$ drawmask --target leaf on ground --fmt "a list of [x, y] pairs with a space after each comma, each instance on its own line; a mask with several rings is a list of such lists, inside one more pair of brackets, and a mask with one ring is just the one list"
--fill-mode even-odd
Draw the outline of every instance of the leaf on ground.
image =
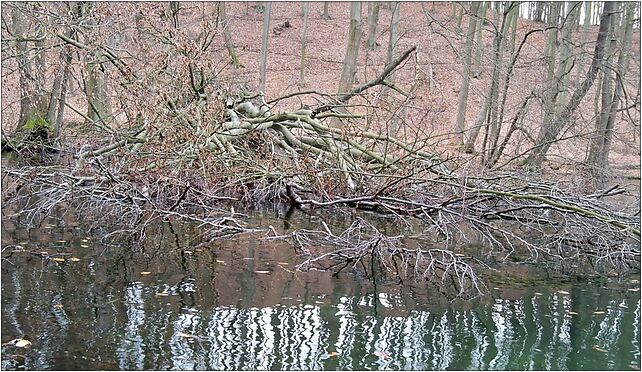
[[17, 347], [24, 348], [31, 346], [32, 344], [29, 340], [23, 339], [16, 339], [11, 342]]

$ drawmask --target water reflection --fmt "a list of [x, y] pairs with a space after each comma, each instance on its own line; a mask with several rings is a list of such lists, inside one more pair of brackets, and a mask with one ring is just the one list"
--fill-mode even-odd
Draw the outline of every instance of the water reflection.
[[445, 303], [421, 286], [413, 284], [379, 283], [375, 287], [366, 279], [346, 274], [335, 277], [327, 273], [296, 273], [289, 269], [298, 259], [289, 247], [252, 238], [227, 241], [197, 252], [184, 231], [176, 232], [177, 239], [161, 247], [157, 241], [136, 253], [123, 246], [103, 246], [82, 236], [82, 229], [32, 229], [28, 231], [3, 223], [3, 244], [25, 241], [31, 250], [68, 253], [81, 259], [77, 262], [58, 262], [28, 253], [15, 253], [2, 264], [2, 343], [21, 336], [33, 342], [32, 349], [18, 349], [9, 345], [2, 346], [2, 369], [12, 369], [231, 370], [272, 370], [371, 369], [402, 370], [640, 369], [640, 301], [637, 280], [620, 283], [538, 283], [533, 286], [502, 285], [486, 297], [472, 302]]

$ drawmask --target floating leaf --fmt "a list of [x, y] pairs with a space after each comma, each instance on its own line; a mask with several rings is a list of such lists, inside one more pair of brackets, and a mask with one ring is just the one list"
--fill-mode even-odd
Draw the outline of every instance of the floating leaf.
[[640, 290], [640, 288], [629, 288], [628, 291], [635, 292], [641, 291]]
[[72, 257], [68, 259], [71, 260], [69, 261], [76, 262], [80, 261], [80, 259], [76, 257]]
[[42, 256], [47, 256], [49, 253], [46, 251], [42, 251], [38, 253]]
[[382, 359], [389, 359], [390, 357], [390, 355], [385, 352], [381, 351], [376, 351], [375, 350], [374, 355], [377, 356]]
[[80, 247], [84, 248], [88, 248], [90, 246], [83, 244], [81, 244]]
[[56, 243], [66, 243], [66, 240], [57, 240]]
[[334, 351], [330, 352], [327, 355], [327, 357], [331, 357], [338, 356], [339, 354], [338, 352]]
[[557, 293], [564, 295], [569, 295], [570, 293], [566, 291], [560, 290], [558, 290]]
[[67, 261], [63, 258], [56, 257], [51, 259], [54, 261], [57, 262], [63, 262]]
[[278, 262], [279, 265], [289, 265], [289, 263], [285, 262]]
[[81, 242], [88, 242], [88, 239], [81, 239]]
[[620, 303], [618, 306], [621, 308], [625, 308], [625, 309], [629, 307], [625, 304], [624, 303]]
[[193, 252], [189, 250], [184, 250], [183, 252], [186, 254], [192, 254]]
[[578, 313], [573, 311], [569, 311], [568, 314], [571, 315], [578, 315]]
[[169, 296], [169, 293], [165, 292], [159, 292], [154, 295], [158, 296]]
[[61, 304], [55, 304], [54, 303], [53, 308], [63, 308], [63, 305]]
[[593, 347], [592, 348], [597, 351], [602, 352], [606, 352], [607, 350], [597, 345], [593, 345]]
[[243, 260], [254, 260], [254, 258], [252, 257], [244, 257]]
[[147, 275], [151, 274], [151, 272], [147, 271], [143, 271], [139, 273], [142, 275]]
[[219, 263], [224, 263], [226, 262], [222, 260], [218, 260], [217, 258], [216, 262]]
[[14, 341], [13, 339], [14, 346], [22, 348], [25, 348], [31, 346], [32, 344], [31, 342], [25, 339], [15, 339]]
[[604, 314], [606, 313], [603, 311], [594, 311], [593, 314], [599, 315]]
[[535, 292], [534, 295], [537, 296], [542, 296], [543, 294], [539, 292]]
[[268, 274], [271, 272], [267, 270], [255, 270], [254, 272], [258, 274]]
[[182, 332], [178, 332], [177, 335], [177, 336], [185, 338], [198, 338], [198, 336]]

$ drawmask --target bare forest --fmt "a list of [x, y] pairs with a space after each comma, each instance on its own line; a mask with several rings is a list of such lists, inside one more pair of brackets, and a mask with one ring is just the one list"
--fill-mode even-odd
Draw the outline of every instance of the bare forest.
[[[640, 270], [640, 2], [496, 2], [2, 2], [2, 152], [15, 155], [17, 162], [3, 166], [2, 204], [20, 204], [15, 215], [37, 225], [56, 208], [78, 209], [93, 219], [95, 227], [114, 226], [104, 240], [127, 234], [143, 246], [159, 223], [168, 219], [189, 222], [203, 229], [201, 244], [243, 233], [289, 242], [300, 254], [299, 270], [362, 270], [366, 275], [411, 278], [449, 286], [455, 295], [485, 292], [478, 271], [502, 262], [539, 262], [592, 276]], [[310, 214], [320, 210], [353, 217], [347, 230], [322, 221], [316, 230], [283, 231], [273, 226], [249, 226], [240, 206], [278, 205]], [[398, 221], [398, 232], [381, 232], [366, 216], [384, 216]]]

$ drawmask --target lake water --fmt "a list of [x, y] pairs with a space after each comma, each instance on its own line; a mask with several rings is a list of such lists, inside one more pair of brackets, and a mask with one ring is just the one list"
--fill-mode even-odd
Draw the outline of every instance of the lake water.
[[[87, 369], [272, 370], [276, 369], [385, 370], [541, 369], [640, 370], [640, 284], [637, 276], [589, 281], [553, 279], [530, 266], [518, 280], [489, 282], [485, 295], [470, 301], [451, 301], [423, 283], [375, 282], [356, 273], [296, 272], [293, 267], [302, 260], [288, 243], [265, 240], [263, 233], [242, 235], [200, 246], [190, 226], [166, 222], [140, 248], [126, 240], [103, 244], [100, 235], [88, 236], [82, 217], [69, 213], [44, 220], [40, 226], [28, 228], [6, 217], [13, 211], [4, 208], [2, 226], [2, 343], [21, 337], [32, 342], [31, 348], [19, 348], [5, 343], [2, 347], [2, 369], [54, 370]], [[278, 211], [252, 212], [250, 224], [264, 228], [271, 224], [281, 231], [314, 224], [314, 218], [298, 212], [286, 226]]]

